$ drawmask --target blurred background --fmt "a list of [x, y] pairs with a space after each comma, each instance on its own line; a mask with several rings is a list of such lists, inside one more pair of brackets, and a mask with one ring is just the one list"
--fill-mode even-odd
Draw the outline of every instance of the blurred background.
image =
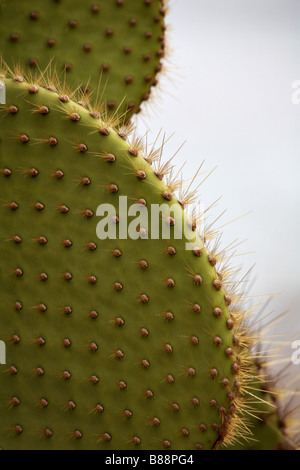
[[[221, 196], [218, 204], [209, 212], [211, 221], [226, 211], [216, 223], [223, 233], [221, 247], [225, 247], [233, 242], [241, 242], [236, 251], [246, 254], [232, 259], [232, 265], [242, 265], [241, 276], [251, 268], [250, 281], [245, 285], [252, 304], [261, 303], [262, 316], [269, 314], [267, 321], [289, 310], [289, 314], [274, 329], [278, 341], [287, 340], [285, 355], [292, 356], [291, 341], [300, 338], [300, 291], [299, 268], [300, 257], [298, 245], [300, 241], [300, 105], [293, 102], [293, 84], [300, 79], [300, 0], [170, 0], [167, 21], [169, 25], [168, 57], [165, 63], [166, 74], [160, 81], [160, 89], [156, 90], [152, 103], [147, 105], [137, 119], [138, 134], [148, 133], [148, 141], [154, 141], [159, 132], [171, 138], [165, 146], [164, 155], [167, 160], [184, 144], [173, 161], [178, 168], [186, 161], [183, 171], [185, 179], [191, 179], [204, 160], [202, 179], [214, 170], [199, 189], [199, 196], [203, 206], [208, 207]], [[293, 366], [293, 373], [300, 374], [300, 365]]]

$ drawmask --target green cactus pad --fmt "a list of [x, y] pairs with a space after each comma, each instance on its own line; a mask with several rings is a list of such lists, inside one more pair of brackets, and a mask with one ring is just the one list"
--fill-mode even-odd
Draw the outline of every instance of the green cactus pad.
[[[124, 135], [98, 119], [82, 106], [54, 92], [16, 76], [2, 79], [6, 86], [6, 103], [0, 106], [0, 257], [0, 339], [6, 344], [6, 364], [0, 365], [0, 448], [8, 449], [215, 449], [230, 436], [239, 432], [235, 425], [237, 413], [243, 405], [243, 376], [248, 376], [247, 361], [239, 347], [239, 323], [234, 316], [234, 299], [229, 297], [211, 258], [199, 237], [192, 250], [186, 250], [186, 244], [195, 233], [182, 207], [134, 143], [129, 143]], [[127, 196], [129, 203], [138, 203], [140, 207], [162, 204], [172, 205], [173, 216], [167, 220], [162, 214], [162, 227], [170, 226], [170, 239], [153, 239], [149, 223], [149, 238], [127, 239], [98, 239], [96, 230], [101, 219], [97, 210], [100, 204], [118, 205], [118, 196]], [[182, 222], [189, 234], [179, 240], [174, 237], [175, 226]], [[118, 211], [113, 223], [121, 227], [125, 214]]]
[[0, 0], [0, 21], [1, 25], [0, 46], [0, 55], [10, 67], [20, 64], [21, 68], [34, 73], [36, 69], [44, 70], [52, 59], [51, 70], [55, 69], [59, 77], [65, 73], [67, 82], [72, 88], [80, 86], [88, 93], [93, 91], [95, 96], [99, 87], [99, 94], [105, 102], [109, 113], [114, 113], [118, 108], [118, 114], [125, 113], [127, 117], [140, 109], [141, 102], [148, 99], [151, 88], [157, 84], [157, 73], [161, 70], [165, 47], [164, 0], [107, 0], [103, 1], [53, 0]]

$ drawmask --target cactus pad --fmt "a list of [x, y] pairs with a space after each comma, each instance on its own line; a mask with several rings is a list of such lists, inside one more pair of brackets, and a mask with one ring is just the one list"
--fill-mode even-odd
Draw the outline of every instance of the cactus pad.
[[[8, 449], [215, 449], [242, 428], [238, 414], [243, 406], [244, 378], [247, 374], [247, 361], [239, 345], [239, 321], [234, 312], [234, 299], [229, 296], [200, 237], [192, 250], [185, 250], [189, 237], [175, 239], [174, 234], [176, 223], [182, 223], [191, 236], [195, 234], [182, 207], [134, 142], [129, 144], [125, 136], [67, 97], [16, 75], [4, 77], [7, 98], [0, 111], [0, 242], [1, 262], [0, 273], [0, 335], [6, 346], [7, 363], [0, 365], [0, 448]], [[170, 239], [152, 238], [143, 236], [136, 238], [99, 239], [97, 229], [100, 220], [98, 206], [105, 203], [118, 207], [118, 196], [127, 197], [129, 202], [148, 208], [154, 204], [172, 204], [172, 217], [165, 219], [161, 214], [161, 224], [170, 226]], [[111, 222], [121, 227], [125, 214], [119, 211]]]
[[18, 0], [0, 0], [0, 11], [1, 32], [0, 41], [0, 54], [9, 66], [13, 67], [18, 64], [24, 69], [34, 71], [38, 69], [44, 70], [52, 59], [51, 67], [60, 77], [65, 71], [67, 82], [73, 87], [81, 86], [85, 94], [97, 90], [100, 82], [100, 93], [109, 113], [113, 113], [118, 109], [118, 114], [125, 113], [128, 118], [132, 112], [138, 111], [142, 101], [148, 99], [151, 88], [157, 84], [156, 74], [161, 70], [165, 46], [165, 25], [164, 21], [165, 9], [163, 0], [108, 0], [99, 2], [72, 0], [32, 0], [28, 1]]

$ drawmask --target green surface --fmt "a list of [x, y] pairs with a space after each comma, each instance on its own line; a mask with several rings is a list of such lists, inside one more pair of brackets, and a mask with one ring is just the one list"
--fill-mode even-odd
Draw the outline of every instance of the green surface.
[[[132, 203], [142, 198], [149, 204], [175, 204], [174, 217], [178, 224], [183, 213], [174, 196], [169, 203], [161, 195], [168, 189], [141, 155], [132, 156], [130, 144], [99, 120], [92, 118], [87, 110], [74, 102], [60, 103], [57, 94], [41, 88], [33, 90], [31, 85], [6, 78], [7, 104], [0, 108], [0, 298], [0, 334], [7, 347], [7, 365], [0, 365], [0, 447], [6, 449], [165, 449], [170, 444], [170, 449], [210, 449], [226, 437], [239, 395], [234, 385], [240, 369], [246, 370], [243, 362], [237, 367], [239, 348], [234, 335], [237, 331], [228, 327], [230, 313], [222, 288], [217, 290], [213, 282], [219, 278], [203, 247], [200, 257], [185, 249], [186, 239], [174, 240], [172, 227], [171, 239], [101, 240], [97, 238], [97, 207], [103, 203], [116, 203], [118, 196], [127, 196]], [[107, 190], [112, 183], [118, 186], [117, 194]], [[115, 162], [108, 162], [102, 155], [115, 155]], [[176, 255], [167, 254], [168, 245], [176, 248]], [[147, 260], [148, 269], [141, 269], [140, 260]], [[146, 179], [136, 177], [139, 170], [145, 171]], [[195, 283], [194, 275], [201, 275], [202, 284]], [[215, 306], [222, 310], [221, 317], [214, 314]], [[167, 287], [168, 278], [176, 282], [174, 287]], [[133, 412], [130, 418], [124, 418], [125, 409]], [[87, 209], [93, 212], [93, 218], [84, 216]], [[92, 384], [91, 376], [98, 376], [98, 384]], [[201, 307], [200, 314], [193, 310], [195, 303]], [[86, 176], [91, 180], [89, 185], [81, 184]], [[77, 406], [72, 410], [67, 406], [71, 400]], [[41, 406], [41, 399], [47, 399], [48, 407]], [[173, 320], [167, 320], [166, 312], [172, 312]], [[63, 378], [64, 370], [71, 374], [70, 379]], [[96, 249], [90, 251], [88, 243], [95, 243]], [[62, 179], [55, 176], [58, 170], [64, 173]], [[97, 404], [103, 407], [103, 412], [96, 413]], [[90, 283], [90, 276], [96, 276], [97, 283]], [[91, 318], [90, 311], [98, 312], [97, 318]], [[216, 346], [216, 337], [221, 338], [223, 344]], [[172, 375], [174, 382], [168, 384], [167, 375]], [[71, 342], [70, 348], [64, 346], [65, 338]], [[146, 390], [151, 390], [154, 396], [148, 399]], [[35, 111], [48, 108], [47, 115]], [[64, 240], [71, 240], [72, 246], [66, 247]], [[141, 334], [141, 328], [147, 329], [148, 336]], [[69, 212], [61, 213], [61, 207], [67, 207]], [[71, 307], [72, 313], [65, 313], [65, 307]], [[142, 302], [142, 295], [146, 295], [149, 302]], [[114, 256], [116, 249], [121, 251], [121, 256]], [[72, 279], [66, 280], [66, 273], [71, 273]], [[73, 116], [81, 117], [78, 121], [71, 121]], [[43, 236], [48, 243], [38, 243]], [[228, 347], [232, 348], [232, 355], [226, 353]], [[120, 317], [125, 324], [118, 326]], [[54, 137], [58, 144], [51, 146]], [[189, 223], [184, 215], [183, 224]]]
[[143, 0], [127, 0], [121, 3], [115, 0], [93, 1], [66, 0], [59, 2], [52, 0], [0, 0], [0, 55], [11, 68], [18, 64], [24, 69], [32, 73], [46, 68], [51, 60], [50, 75], [55, 71], [59, 77], [63, 77], [66, 70], [65, 79], [70, 87], [86, 89], [106, 101], [108, 112], [114, 113], [119, 106], [119, 114], [126, 112], [130, 108], [128, 115], [139, 110], [141, 102], [148, 99], [151, 88], [156, 84], [156, 75], [160, 68], [165, 46], [164, 1], [154, 0], [147, 2]]

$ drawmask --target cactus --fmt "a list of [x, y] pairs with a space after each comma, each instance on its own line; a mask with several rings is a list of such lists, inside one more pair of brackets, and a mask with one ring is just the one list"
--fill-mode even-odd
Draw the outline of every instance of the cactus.
[[[299, 449], [299, 402], [295, 402], [294, 407], [288, 402], [285, 407], [282, 406], [286, 399], [294, 393], [288, 392], [283, 388], [277, 388], [275, 384], [271, 380], [266, 382], [261, 378], [253, 382], [254, 390], [254, 397], [252, 403], [252, 415], [249, 420], [248, 425], [251, 431], [251, 434], [242, 439], [238, 439], [235, 443], [223, 447], [224, 450], [294, 450]], [[264, 375], [267, 372], [263, 370]]]
[[[0, 208], [1, 290], [0, 333], [7, 347], [7, 365], [1, 365], [0, 410], [1, 421], [0, 446], [5, 449], [216, 449], [248, 428], [239, 414], [243, 408], [248, 409], [245, 393], [249, 373], [248, 358], [239, 344], [243, 339], [235, 297], [231, 297], [221, 274], [216, 272], [214, 256], [210, 255], [184, 210], [184, 201], [178, 201], [171, 189], [163, 180], [163, 170], [151, 165], [160, 152], [142, 150], [141, 138], [128, 141], [125, 130], [117, 131], [60, 91], [47, 90], [47, 84], [33, 83], [16, 74], [2, 78], [8, 97], [0, 112], [1, 165]], [[172, 210], [171, 215], [161, 214], [161, 226], [170, 229], [171, 237], [153, 239], [150, 222], [148, 232], [139, 223], [135, 228], [136, 238], [99, 239], [99, 204], [111, 204], [118, 207], [118, 196], [125, 196], [140, 209], [163, 203]], [[109, 227], [124, 227], [124, 212], [118, 210], [109, 223]], [[175, 229], [181, 224], [185, 229], [183, 239], [175, 238]], [[192, 250], [186, 250], [186, 243], [195, 238]], [[130, 225], [137, 223], [131, 216]]]
[[165, 52], [165, 2], [161, 0], [109, 0], [102, 2], [67, 0], [33, 0], [24, 2], [23, 0], [2, 0], [0, 4], [0, 20], [1, 24], [0, 53], [11, 68], [16, 64], [31, 71], [44, 70], [52, 59], [51, 67], [60, 78], [65, 71], [68, 85], [76, 88], [80, 85], [84, 93], [96, 93], [100, 83], [98, 94], [102, 96], [101, 103], [106, 105], [108, 114], [113, 115], [117, 110], [119, 115], [123, 113], [128, 117], [139, 110], [142, 101], [148, 100], [151, 88], [157, 84], [157, 74], [162, 68], [161, 60]]
[[[299, 400], [297, 391], [290, 390], [290, 381], [292, 384], [295, 380], [293, 379], [288, 382], [285, 377], [284, 370], [279, 371], [275, 376], [271, 371], [269, 355], [274, 360], [278, 354], [274, 351], [268, 353], [264, 349], [264, 336], [259, 335], [255, 341], [256, 354], [252, 353], [252, 372], [251, 385], [249, 382], [249, 390], [251, 386], [253, 396], [251, 404], [253, 408], [250, 417], [249, 424], [252, 436], [247, 436], [231, 445], [225, 447], [226, 450], [292, 450], [299, 449]], [[283, 359], [278, 356], [278, 361]]]
[[[156, 85], [165, 50], [165, 2], [161, 0], [117, 0], [96, 5], [67, 0], [43, 1], [2, 0], [0, 4], [1, 34], [0, 51], [10, 67], [4, 65], [0, 85], [0, 132], [0, 248], [1, 252], [0, 291], [2, 303], [0, 311], [0, 449], [284, 449], [297, 447], [298, 437], [290, 434], [288, 419], [282, 411], [282, 390], [275, 389], [265, 366], [252, 351], [253, 343], [238, 303], [238, 297], [228, 294], [226, 274], [216, 269], [216, 258], [196, 232], [195, 220], [190, 220], [184, 210], [185, 201], [175, 194], [171, 162], [161, 165], [160, 150], [143, 148], [143, 139], [134, 138], [129, 142], [130, 126], [121, 128], [119, 124], [140, 110], [141, 102], [149, 99], [150, 88]], [[136, 210], [164, 204], [173, 211], [170, 217], [161, 212], [161, 224], [172, 232], [169, 239], [151, 239], [153, 217], [151, 213], [149, 231], [130, 217], [123, 223], [124, 214], [121, 210], [112, 216], [109, 226], [113, 231], [135, 229], [138, 239], [99, 239], [97, 206], [103, 203], [118, 207], [119, 196], [135, 204]], [[185, 229], [183, 239], [175, 238], [178, 225]], [[192, 250], [185, 250], [191, 236], [196, 241]], [[39, 78], [35, 71], [46, 68]], [[168, 172], [168, 185], [162, 181]], [[26, 67], [27, 77], [20, 70]]]
[[251, 431], [251, 435], [223, 448], [227, 450], [275, 450], [280, 448], [284, 445], [285, 439], [285, 433], [283, 427], [283, 423], [280, 419], [279, 414], [278, 402], [274, 391], [270, 388], [270, 384], [265, 383], [262, 376], [259, 375], [259, 371], [257, 369], [253, 371], [255, 379], [254, 377], [252, 381], [253, 394], [252, 405], [256, 412], [251, 414], [248, 425]]

